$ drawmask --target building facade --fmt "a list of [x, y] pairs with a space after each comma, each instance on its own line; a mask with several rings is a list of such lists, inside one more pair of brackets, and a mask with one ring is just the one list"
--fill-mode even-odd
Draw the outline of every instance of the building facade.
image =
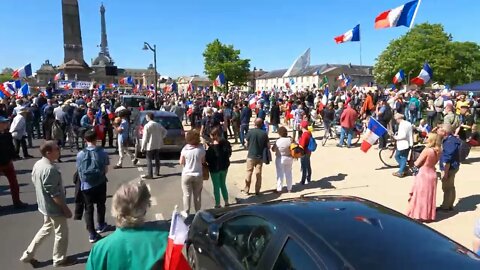
[[371, 66], [367, 66], [332, 64], [324, 64], [322, 65], [313, 65], [300, 72], [289, 77], [283, 77], [287, 70], [287, 69], [274, 70], [266, 73], [256, 79], [255, 91], [275, 89], [280, 90], [285, 90], [290, 89], [295, 91], [318, 88], [322, 86], [322, 80], [327, 76], [329, 87], [336, 88], [342, 84], [337, 79], [340, 75], [344, 74], [350, 78], [350, 86], [356, 85], [359, 86], [372, 84], [374, 78], [372, 73], [373, 67]]

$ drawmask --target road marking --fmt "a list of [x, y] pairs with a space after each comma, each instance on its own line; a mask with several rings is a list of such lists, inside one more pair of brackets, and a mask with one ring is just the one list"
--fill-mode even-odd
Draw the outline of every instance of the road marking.
[[157, 201], [155, 197], [151, 197], [150, 202], [151, 200], [151, 205], [154, 206], [158, 205], [157, 204]]
[[143, 168], [141, 167], [137, 167], [138, 171], [143, 172]]
[[165, 220], [163, 214], [162, 213], [159, 213], [155, 214], [156, 221], [157, 220]]

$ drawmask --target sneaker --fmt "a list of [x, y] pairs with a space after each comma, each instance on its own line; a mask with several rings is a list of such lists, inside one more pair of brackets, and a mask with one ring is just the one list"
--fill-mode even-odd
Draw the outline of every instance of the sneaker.
[[97, 233], [93, 234], [90, 234], [89, 237], [89, 241], [90, 243], [94, 243], [100, 240], [101, 238], [102, 240], [102, 236]]
[[102, 224], [104, 225], [100, 225], [96, 228], [96, 232], [100, 234], [101, 233], [103, 233], [108, 230], [109, 226], [107, 223]]
[[73, 258], [67, 258], [59, 262], [53, 264], [53, 267], [66, 267], [71, 266], [77, 264], [77, 260]]
[[121, 169], [122, 167], [122, 165], [116, 165], [112, 168], [115, 169]]
[[181, 217], [182, 215], [185, 219], [188, 218], [189, 214], [185, 211], [181, 211], [180, 213]]
[[140, 178], [145, 179], [153, 179], [153, 177], [145, 174], [140, 176], [142, 177]]

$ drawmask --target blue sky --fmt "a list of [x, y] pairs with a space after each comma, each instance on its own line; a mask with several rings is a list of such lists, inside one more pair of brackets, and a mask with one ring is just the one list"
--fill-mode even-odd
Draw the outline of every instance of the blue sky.
[[[144, 41], [157, 45], [158, 51], [157, 64], [159, 73], [175, 77], [181, 75], [203, 74], [203, 52], [206, 44], [218, 37], [222, 43], [232, 44], [241, 51], [242, 57], [251, 59], [251, 65], [268, 70], [287, 68], [305, 49], [311, 47], [311, 64], [334, 63], [348, 63], [359, 64], [359, 43], [334, 44], [333, 38], [360, 23], [361, 29], [363, 64], [374, 64], [376, 58], [392, 39], [406, 33], [408, 29], [403, 27], [379, 30], [373, 29], [374, 19], [381, 12], [400, 5], [409, 0], [177, 0], [173, 1], [167, 0], [102, 0], [106, 8], [107, 30], [110, 52], [119, 67], [142, 68], [153, 62], [151, 53], [141, 50]], [[2, 0], [2, 22], [0, 26], [0, 68], [7, 67], [16, 68], [31, 61], [35, 71], [47, 59], [57, 66], [63, 61], [63, 42], [61, 8], [61, 0]], [[419, 10], [416, 22], [442, 23], [455, 40], [480, 42], [480, 32], [477, 27], [480, 23], [480, 4], [475, 0], [423, 0]], [[98, 54], [100, 41], [100, 0], [79, 0], [84, 53], [87, 64]]]

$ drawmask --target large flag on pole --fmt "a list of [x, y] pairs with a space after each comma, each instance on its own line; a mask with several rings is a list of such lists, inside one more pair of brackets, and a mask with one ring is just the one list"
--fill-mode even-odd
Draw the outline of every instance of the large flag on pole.
[[411, 80], [411, 83], [418, 85], [423, 85], [427, 83], [432, 79], [433, 75], [433, 71], [429, 65], [428, 63], [425, 63], [419, 75]]
[[373, 117], [370, 117], [370, 122], [369, 120], [368, 127], [367, 136], [363, 141], [360, 148], [362, 151], [366, 153], [377, 140], [387, 132], [387, 129]]
[[187, 261], [182, 252], [182, 250], [188, 235], [188, 227], [185, 223], [184, 219], [177, 210], [177, 205], [173, 211], [168, 241], [167, 247], [164, 258], [164, 270], [189, 270], [191, 269]]
[[358, 24], [352, 29], [341, 35], [334, 38], [334, 39], [337, 44], [352, 41], [360, 41], [360, 25]]
[[29, 83], [25, 83], [18, 91], [18, 96], [22, 97], [26, 97], [26, 96], [30, 95], [30, 88], [28, 84]]
[[297, 58], [291, 66], [286, 72], [283, 76], [284, 77], [290, 77], [294, 76], [307, 68], [310, 64], [310, 48], [308, 48], [302, 55]]
[[381, 13], [376, 17], [375, 22], [375, 27], [376, 29], [402, 26], [411, 27], [414, 21], [419, 4], [419, 0], [415, 0], [407, 3], [403, 5]]
[[16, 70], [12, 73], [12, 77], [15, 78], [21, 78], [28, 77], [32, 76], [32, 70], [30, 62], [29, 64]]

